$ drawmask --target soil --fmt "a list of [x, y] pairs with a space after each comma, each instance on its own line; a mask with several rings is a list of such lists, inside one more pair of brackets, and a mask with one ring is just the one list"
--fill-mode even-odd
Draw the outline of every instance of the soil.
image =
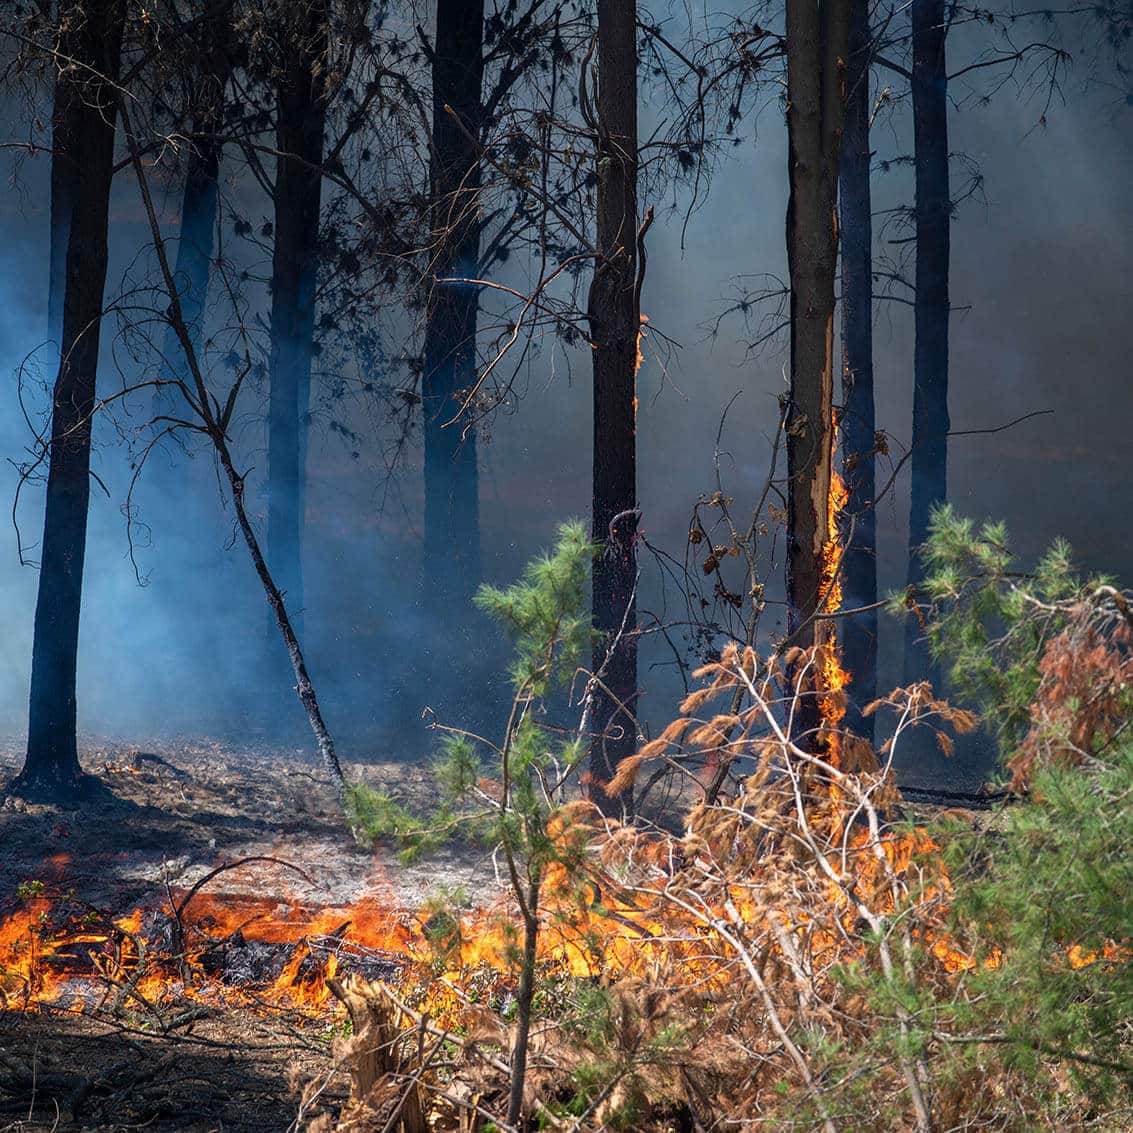
[[[17, 888], [38, 880], [51, 892], [73, 891], [89, 904], [121, 915], [138, 906], [157, 909], [168, 905], [168, 888], [184, 892], [220, 864], [253, 857], [275, 857], [223, 872], [208, 882], [208, 893], [219, 896], [271, 897], [291, 906], [346, 906], [366, 897], [411, 915], [439, 891], [465, 891], [464, 903], [489, 901], [499, 892], [491, 861], [480, 849], [458, 844], [410, 867], [398, 862], [395, 846], [360, 847], [353, 842], [322, 769], [301, 751], [238, 749], [227, 743], [194, 741], [145, 746], [98, 741], [84, 744], [83, 768], [96, 779], [93, 796], [71, 807], [33, 803], [0, 794], [0, 923], [18, 906]], [[45, 1004], [38, 1011], [0, 1010], [0, 1133], [91, 1130], [282, 1131], [294, 1126], [298, 1103], [288, 1076], [327, 1075], [332, 1065], [330, 1038], [336, 1017], [329, 1011], [309, 1014], [285, 1010], [190, 1006], [181, 1019], [116, 1018], [68, 1012]], [[390, 763], [345, 766], [348, 777], [366, 781], [417, 813], [429, 813], [437, 794], [431, 774], [421, 765]], [[23, 752], [13, 743], [0, 748], [0, 785], [15, 775]], [[345, 1096], [347, 1083], [336, 1079], [320, 1099], [331, 1104]]]
[[[83, 753], [83, 769], [96, 778], [95, 796], [70, 806], [39, 804], [0, 795], [0, 906], [22, 881], [68, 882], [93, 904], [127, 909], [168, 884], [185, 890], [222, 862], [267, 855], [298, 866], [308, 879], [282, 865], [262, 863], [225, 873], [209, 886], [210, 893], [254, 893], [314, 906], [347, 905], [369, 895], [400, 909], [418, 908], [437, 890], [464, 890], [485, 899], [496, 882], [491, 863], [483, 852], [464, 845], [446, 849], [411, 867], [400, 864], [394, 846], [360, 847], [354, 843], [322, 768], [303, 752], [241, 749], [219, 742], [196, 741], [147, 746], [103, 742], [87, 744]], [[347, 778], [366, 782], [416, 813], [427, 814], [435, 806], [436, 787], [429, 769], [415, 763], [345, 764]], [[0, 785], [14, 776], [23, 754], [11, 744], [0, 750]]]

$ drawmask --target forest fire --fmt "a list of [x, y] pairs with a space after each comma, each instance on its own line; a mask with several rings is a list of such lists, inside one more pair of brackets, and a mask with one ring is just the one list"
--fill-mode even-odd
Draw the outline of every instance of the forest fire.
[[[508, 989], [512, 976], [516, 919], [504, 902], [450, 921], [441, 933], [434, 918], [396, 909], [370, 897], [345, 906], [314, 908], [264, 896], [170, 891], [166, 902], [115, 914], [92, 908], [58, 886], [22, 885], [20, 905], [0, 920], [0, 1006], [7, 1010], [126, 1011], [155, 1016], [177, 1004], [299, 1009], [316, 1015], [332, 1007], [331, 980], [347, 971], [402, 987], [406, 996], [437, 1019], [458, 1020], [469, 981]], [[546, 883], [547, 899], [539, 950], [541, 966], [577, 979], [643, 976], [665, 958], [680, 957], [683, 981], [715, 980], [725, 969], [727, 948], [709, 922], [665, 899], [671, 875], [659, 866], [671, 849], [666, 840], [631, 838], [628, 830], [598, 836], [588, 803], [552, 830], [556, 839], [594, 837], [598, 858], [591, 873], [605, 894], [601, 904], [579, 906], [576, 882], [561, 865], [550, 870]], [[915, 854], [935, 849], [925, 834], [884, 838], [884, 860], [873, 858], [858, 838], [849, 858], [857, 883], [870, 888], [880, 882], [879, 863], [903, 874]], [[621, 856], [632, 846], [631, 857], [654, 863], [653, 878], [636, 887], [618, 882]], [[932, 950], [950, 971], [960, 970], [971, 961], [938, 942]], [[840, 888], [827, 897], [850, 923], [855, 913]], [[754, 879], [739, 879], [731, 897], [741, 911], [750, 904], [743, 894]]]
[[633, 405], [634, 418], [636, 422], [639, 406], [639, 400], [637, 382], [641, 367], [645, 360], [643, 349], [643, 343], [647, 335], [647, 326], [650, 317], [642, 312], [639, 316], [639, 327], [636, 339], [634, 370]]
[[[20, 907], [0, 922], [0, 997], [6, 1007], [29, 1009], [46, 1004], [77, 1013], [114, 1001], [148, 1012], [171, 1000], [242, 1001], [321, 1008], [330, 997], [325, 981], [334, 976], [342, 955], [349, 955], [355, 968], [386, 976], [413, 959], [414, 932], [407, 919], [367, 899], [348, 907], [313, 910], [262, 897], [194, 895], [189, 903], [174, 889], [172, 907], [136, 908], [121, 917], [85, 907], [68, 894], [55, 900], [43, 895], [26, 895]], [[25, 893], [40, 894], [40, 887], [32, 886]]]
[[[42, 2], [0, 5], [7, 243], [35, 272], [9, 272], [2, 315], [9, 523], [0, 701], [0, 1133], [131, 1129], [157, 1133], [660, 1133], [741, 1131], [1133, 1129], [1133, 600], [1122, 510], [1129, 321], [1122, 315], [1129, 138], [1111, 122], [1132, 74], [1133, 6], [959, 13], [937, 0], [878, 8], [849, 0], [790, 0], [778, 6], [539, 1]], [[1019, 207], [991, 210], [978, 231], [954, 223], [986, 182]], [[957, 109], [980, 104], [978, 167]], [[1091, 65], [1071, 94], [1064, 71], [1082, 53]]]
[[[872, 796], [883, 806], [884, 776], [834, 768], [829, 777], [839, 785], [823, 799], [807, 789], [808, 803], [786, 783], [752, 777], [734, 807], [693, 809], [683, 839], [610, 822], [582, 799], [553, 812], [546, 830], [557, 852], [544, 877], [537, 962], [540, 984], [547, 996], [608, 993], [628, 1011], [640, 995], [672, 997], [692, 1042], [718, 1043], [728, 1033], [772, 1059], [781, 1057], [771, 1019], [788, 1019], [806, 997], [838, 1003], [854, 1035], [861, 1001], [838, 999], [844, 973], [870, 968], [888, 945], [878, 925], [906, 925], [906, 958], [916, 952], [918, 980], [946, 990], [970, 973], [995, 968], [1000, 957], [969, 954], [948, 933], [952, 888], [937, 838], [923, 827], [899, 828], [851, 819]], [[14, 1016], [64, 1016], [164, 1034], [171, 1021], [253, 1012], [264, 1026], [318, 1026], [320, 1035], [360, 1026], [359, 997], [393, 1003], [407, 1052], [425, 1034], [486, 1034], [508, 1051], [508, 1005], [515, 1002], [517, 917], [508, 900], [467, 914], [400, 910], [374, 896], [322, 908], [258, 894], [172, 889], [162, 901], [138, 905], [124, 915], [92, 909], [67, 889], [67, 861], [59, 857], [51, 885], [21, 885], [19, 905], [0, 920], [0, 1004]], [[1062, 961], [1074, 971], [1123, 960], [1120, 950], [1108, 946], [1094, 950], [1072, 948]], [[774, 994], [751, 1007], [743, 971], [774, 974]], [[538, 1033], [541, 1066], [551, 1065], [545, 1046], [557, 1023]], [[713, 670], [719, 676], [735, 668], [739, 655], [731, 651]], [[572, 1056], [555, 1047], [553, 1055], [568, 1074]]]
[[[0, 1008], [31, 1011], [48, 1006], [74, 1014], [111, 1007], [154, 1014], [178, 1002], [275, 1008], [289, 1007], [317, 1013], [331, 1006], [330, 980], [345, 971], [401, 985], [419, 1005], [442, 1017], [459, 1005], [450, 988], [469, 979], [507, 984], [515, 921], [505, 905], [488, 907], [458, 920], [398, 909], [371, 897], [346, 905], [317, 908], [250, 894], [214, 895], [170, 890], [166, 903], [135, 907], [124, 915], [93, 909], [67, 891], [52, 897], [39, 882], [23, 884], [19, 906], [0, 920]], [[607, 916], [574, 909], [565, 890], [566, 880], [551, 872], [549, 891], [562, 887], [562, 908], [548, 910], [555, 929], [542, 934], [540, 962], [577, 977], [593, 977], [606, 970], [630, 971], [640, 962], [635, 945], [662, 928], [628, 907]], [[594, 946], [597, 932], [604, 943], [599, 953]], [[436, 923], [447, 924], [439, 936]]]
[[[832, 437], [831, 475], [827, 501], [827, 532], [822, 554], [821, 589], [821, 612], [831, 614], [837, 612], [842, 604], [841, 566], [844, 553], [844, 540], [841, 528], [842, 515], [849, 498], [849, 492], [845, 482], [835, 466], [838, 447], [838, 429], [835, 415]], [[818, 655], [821, 714], [827, 730], [826, 744], [830, 760], [836, 767], [840, 764], [841, 740], [840, 727], [845, 715], [844, 691], [853, 676], [842, 667], [839, 650], [836, 623], [831, 620], [826, 622]]]

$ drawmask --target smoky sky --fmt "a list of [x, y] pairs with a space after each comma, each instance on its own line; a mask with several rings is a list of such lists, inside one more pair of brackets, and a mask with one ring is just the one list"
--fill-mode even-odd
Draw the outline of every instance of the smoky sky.
[[[1133, 391], [1129, 264], [1133, 262], [1133, 114], [1101, 89], [1085, 90], [1079, 70], [1039, 125], [1043, 105], [1006, 87], [985, 105], [960, 88], [951, 118], [954, 190], [977, 161], [982, 187], [957, 207], [952, 240], [951, 413], [954, 430], [991, 429], [1028, 413], [1051, 411], [1005, 432], [956, 437], [949, 444], [949, 494], [958, 511], [1006, 520], [1022, 555], [1033, 556], [1056, 535], [1068, 538], [1084, 566], [1133, 580], [1133, 544], [1126, 515]], [[188, 488], [144, 483], [139, 491], [137, 579], [125, 536], [130, 413], [125, 408], [97, 423], [94, 486], [80, 643], [79, 712], [87, 746], [99, 735], [137, 740], [169, 734], [257, 735], [282, 711], [289, 681], [281, 646], [267, 640], [267, 610], [206, 458], [196, 458]], [[774, 99], [745, 120], [714, 171], [707, 196], [685, 221], [686, 196], [666, 189], [640, 203], [657, 207], [642, 301], [651, 329], [639, 378], [639, 499], [647, 537], [680, 557], [694, 500], [714, 490], [713, 451], [722, 411], [735, 394], [722, 437], [722, 475], [741, 512], [763, 487], [785, 374], [786, 338], [748, 350], [758, 327], [735, 314], [712, 326], [743, 285], [765, 275], [785, 277], [786, 152], [781, 106]], [[444, 628], [423, 623], [419, 602], [422, 508], [419, 447], [412, 446], [394, 485], [386, 483], [364, 405], [339, 410], [362, 439], [347, 440], [316, 414], [309, 444], [304, 618], [310, 669], [348, 758], [417, 756], [431, 744], [419, 715], [431, 698], [411, 660]], [[550, 342], [523, 363], [513, 396], [480, 446], [483, 571], [488, 581], [507, 582], [552, 538], [557, 523], [589, 512], [591, 416], [589, 358]], [[8, 510], [31, 438], [17, 395], [17, 368], [46, 336], [49, 159], [24, 159], [0, 192], [0, 454], [0, 496]], [[15, 530], [8, 522], [0, 530], [0, 727], [18, 744], [25, 723], [37, 573], [18, 561]], [[893, 435], [895, 456], [910, 436], [913, 309], [897, 295], [874, 312], [878, 426]], [[887, 217], [913, 195], [910, 167], [882, 164], [912, 152], [907, 108], [899, 107], [875, 127], [875, 244], [899, 255]], [[107, 297], [114, 298], [146, 240], [133, 183], [123, 174], [115, 185]], [[904, 584], [908, 483], [901, 477], [879, 514], [878, 547], [881, 591]], [[663, 642], [650, 638], [641, 652], [642, 709], [655, 726], [672, 712], [681, 687]], [[240, 425], [239, 448], [255, 495], [267, 465], [254, 391]], [[17, 519], [32, 559], [42, 523], [43, 485], [25, 487]], [[897, 684], [903, 627], [882, 619], [880, 686]], [[101, 393], [118, 384], [131, 366], [108, 323]], [[672, 600], [646, 562], [641, 583], [642, 609], [673, 612]], [[47, 402], [43, 385], [24, 375], [24, 406], [38, 424]], [[252, 216], [268, 215], [251, 187], [228, 183], [228, 192], [247, 195]], [[9, 137], [27, 132], [11, 102], [5, 120]], [[488, 673], [469, 672], [470, 684], [492, 684]], [[164, 215], [175, 235], [175, 193]], [[266, 318], [266, 292], [251, 300]], [[203, 506], [185, 507], [186, 490]]]

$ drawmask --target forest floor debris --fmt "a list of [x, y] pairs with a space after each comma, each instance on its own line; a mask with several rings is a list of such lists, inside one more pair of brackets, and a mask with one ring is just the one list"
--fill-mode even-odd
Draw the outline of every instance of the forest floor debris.
[[[400, 909], [417, 908], [439, 888], [488, 896], [496, 881], [490, 860], [481, 849], [462, 844], [442, 849], [423, 863], [404, 866], [387, 846], [364, 849], [353, 844], [330, 785], [316, 762], [303, 752], [273, 749], [248, 750], [217, 742], [201, 741], [142, 745], [92, 741], [83, 745], [82, 764], [105, 791], [73, 807], [39, 804], [0, 795], [0, 903], [25, 881], [66, 882], [80, 888], [89, 902], [127, 908], [167, 882], [186, 889], [221, 862], [256, 856], [276, 857], [300, 867], [310, 880], [271, 862], [224, 874], [209, 886], [212, 894], [268, 894], [320, 906], [352, 903], [367, 894]], [[436, 785], [427, 766], [391, 762], [346, 765], [349, 776], [384, 792], [406, 809], [428, 814], [435, 805]], [[23, 750], [13, 743], [0, 745], [0, 784], [17, 773]]]
[[[490, 859], [460, 843], [407, 868], [385, 847], [364, 851], [353, 844], [317, 766], [293, 753], [235, 751], [222, 745], [198, 743], [159, 747], [91, 743], [84, 762], [104, 792], [71, 809], [12, 800], [0, 805], [0, 922], [17, 910], [33, 921], [42, 905], [50, 925], [71, 925], [73, 931], [44, 935], [39, 971], [59, 960], [62, 973], [46, 972], [63, 994], [29, 999], [10, 989], [0, 1011], [0, 1133], [76, 1133], [80, 1130], [248, 1131], [292, 1129], [302, 1108], [346, 1116], [375, 1099], [346, 1092], [350, 1022], [328, 995], [304, 997], [309, 983], [333, 989], [335, 972], [398, 985], [413, 948], [398, 952], [399, 941], [430, 939], [430, 893], [465, 885], [484, 903], [497, 893]], [[429, 772], [418, 766], [392, 763], [350, 767], [349, 772], [422, 814], [428, 811], [437, 790]], [[344, 918], [390, 914], [388, 950], [353, 945]], [[258, 937], [247, 924], [296, 930], [291, 914], [304, 918], [299, 937]], [[0, 778], [19, 764], [14, 746], [0, 761]], [[470, 1090], [492, 1068], [468, 1064]], [[195, 891], [209, 898], [180, 915]], [[437, 1051], [457, 1041], [439, 1030]], [[161, 985], [154, 991], [141, 979], [143, 970]], [[511, 992], [505, 987], [490, 992], [504, 1003]], [[91, 924], [80, 918], [83, 905], [91, 909]], [[120, 920], [131, 909], [145, 914]]]
[[[351, 906], [363, 898], [411, 916], [438, 891], [490, 900], [496, 891], [494, 870], [482, 850], [457, 843], [414, 865], [403, 865], [389, 847], [361, 848], [354, 843], [318, 765], [301, 753], [267, 749], [251, 751], [206, 741], [138, 745], [91, 741], [83, 746], [83, 768], [98, 780], [95, 796], [69, 808], [0, 796], [0, 921], [20, 906], [19, 893], [38, 883], [54, 893], [76, 892], [89, 905], [123, 914], [135, 907], [157, 909], [167, 903], [169, 893], [185, 893], [225, 862], [260, 859], [209, 878], [206, 892], [216, 899], [278, 901], [280, 908]], [[75, 1012], [63, 1004], [42, 1003], [33, 1011], [0, 1008], [0, 1133], [36, 1133], [40, 1130], [120, 1129], [261, 1131], [287, 1129], [296, 1116], [288, 1075], [311, 1076], [327, 1064], [337, 1019], [326, 1009], [221, 1002], [211, 1005], [187, 1000], [150, 1019], [143, 1009], [110, 1020], [105, 1012]], [[436, 795], [432, 775], [424, 766], [388, 763], [349, 766], [349, 775], [389, 794], [405, 807], [427, 813]], [[13, 743], [0, 746], [0, 784], [16, 773], [23, 752]], [[250, 942], [222, 961], [249, 964], [258, 945]]]

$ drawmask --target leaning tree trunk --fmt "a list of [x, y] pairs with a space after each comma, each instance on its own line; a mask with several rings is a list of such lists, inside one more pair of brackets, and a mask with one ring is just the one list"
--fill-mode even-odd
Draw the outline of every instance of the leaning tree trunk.
[[[840, 427], [843, 457], [842, 473], [847, 491], [846, 510], [853, 529], [843, 555], [842, 594], [845, 608], [868, 607], [877, 601], [875, 494], [875, 415], [872, 330], [872, 232], [870, 166], [870, 68], [871, 44], [868, 0], [851, 0], [844, 122], [840, 166], [842, 383], [843, 411]], [[852, 678], [850, 702], [854, 730], [872, 739], [874, 718], [861, 715], [861, 708], [876, 699], [878, 611], [869, 610], [840, 622], [842, 661]]]
[[[916, 260], [914, 385], [912, 439], [908, 582], [915, 588], [924, 579], [918, 551], [926, 540], [932, 508], [947, 499], [947, 436], [950, 426], [948, 403], [949, 347], [949, 278], [951, 209], [948, 144], [946, 46], [947, 27], [944, 0], [913, 0], [911, 13], [913, 54], [912, 89], [914, 123]], [[919, 623], [910, 617], [906, 630], [906, 680], [921, 680], [930, 676], [931, 666]]]
[[290, 659], [297, 694], [317, 743], [324, 766], [330, 776], [342, 806], [348, 807], [348, 787], [342, 772], [333, 739], [324, 721], [300, 643], [287, 609], [284, 596], [272, 577], [245, 504], [246, 473], [237, 472], [228, 439], [229, 412], [219, 412], [219, 403], [211, 399], [189, 327], [183, 315], [173, 269], [168, 258], [140, 150], [127, 106], [121, 108], [130, 154], [169, 303], [169, 319], [190, 377], [198, 413], [198, 423], [211, 443], [230, 492], [238, 525]]
[[[193, 348], [199, 356], [216, 233], [219, 193], [219, 174], [222, 146], [220, 135], [223, 126], [226, 91], [231, 68], [230, 45], [230, 6], [218, 5], [201, 29], [208, 40], [200, 47], [205, 57], [195, 87], [191, 134], [188, 142], [176, 263], [174, 272], [182, 314], [192, 338]], [[163, 352], [164, 363], [173, 370], [174, 379], [192, 390], [192, 382], [176, 332], [171, 325], [166, 331]], [[178, 409], [179, 396], [169, 387], [159, 386], [154, 397], [158, 415]]]
[[63, 52], [77, 62], [55, 88], [63, 96], [60, 116], [75, 166], [81, 173], [69, 227], [60, 365], [53, 394], [46, 508], [34, 631], [27, 755], [17, 789], [60, 796], [74, 793], [82, 783], [76, 743], [76, 688], [78, 637], [88, 512], [91, 440], [104, 286], [108, 254], [108, 208], [114, 161], [116, 98], [113, 83], [118, 73], [125, 8], [124, 0], [88, 0], [61, 7], [60, 20], [68, 22]]
[[[599, 782], [609, 782], [620, 760], [633, 753], [636, 743], [637, 648], [635, 599], [636, 471], [636, 373], [640, 307], [637, 285], [637, 98], [636, 3], [632, 0], [598, 0], [597, 259], [588, 299], [588, 317], [593, 349], [593, 539], [605, 548], [594, 564], [592, 594], [593, 625], [597, 635], [592, 668], [602, 678], [591, 713], [595, 733], [590, 746], [590, 775]], [[628, 799], [594, 793], [599, 804], [621, 811]]]
[[[194, 131], [194, 140], [189, 148], [182, 199], [181, 222], [175, 270], [175, 277], [180, 299], [195, 348], [199, 348], [210, 274], [217, 214], [219, 165], [221, 146], [215, 138]], [[191, 388], [178, 342], [172, 329], [166, 331], [163, 353], [165, 364], [173, 370], [173, 379]], [[158, 414], [177, 413], [179, 397], [167, 386], [159, 386], [155, 393], [155, 409]]]
[[303, 597], [302, 548], [305, 508], [305, 469], [314, 332], [323, 151], [325, 138], [326, 104], [325, 98], [329, 15], [325, 0], [308, 0], [290, 25], [277, 102], [276, 146], [279, 152], [274, 191], [274, 246], [272, 273], [270, 388], [268, 435], [268, 499], [267, 554], [273, 574], [287, 599], [296, 626], [302, 625]]
[[[837, 219], [839, 151], [843, 117], [843, 85], [848, 46], [849, 0], [787, 0], [787, 114], [790, 199], [787, 220], [787, 243], [790, 280], [791, 364], [790, 409], [786, 424], [788, 486], [787, 600], [788, 630], [794, 644], [804, 648], [823, 642], [825, 632], [815, 619], [828, 596], [829, 582], [824, 580], [825, 551], [828, 544], [833, 451], [834, 313], [838, 234]], [[813, 734], [819, 723], [819, 705], [815, 695], [801, 700], [795, 721], [800, 738]]]
[[424, 519], [423, 588], [434, 646], [430, 682], [442, 703], [455, 693], [459, 675], [476, 653], [472, 601], [480, 581], [479, 491], [474, 407], [462, 414], [462, 406], [475, 382], [478, 287], [444, 280], [475, 278], [479, 254], [480, 232], [479, 204], [480, 168], [477, 140], [482, 130], [484, 0], [438, 0], [432, 76], [433, 106], [431, 185], [433, 204], [433, 284], [427, 303], [422, 389], [424, 426]]

